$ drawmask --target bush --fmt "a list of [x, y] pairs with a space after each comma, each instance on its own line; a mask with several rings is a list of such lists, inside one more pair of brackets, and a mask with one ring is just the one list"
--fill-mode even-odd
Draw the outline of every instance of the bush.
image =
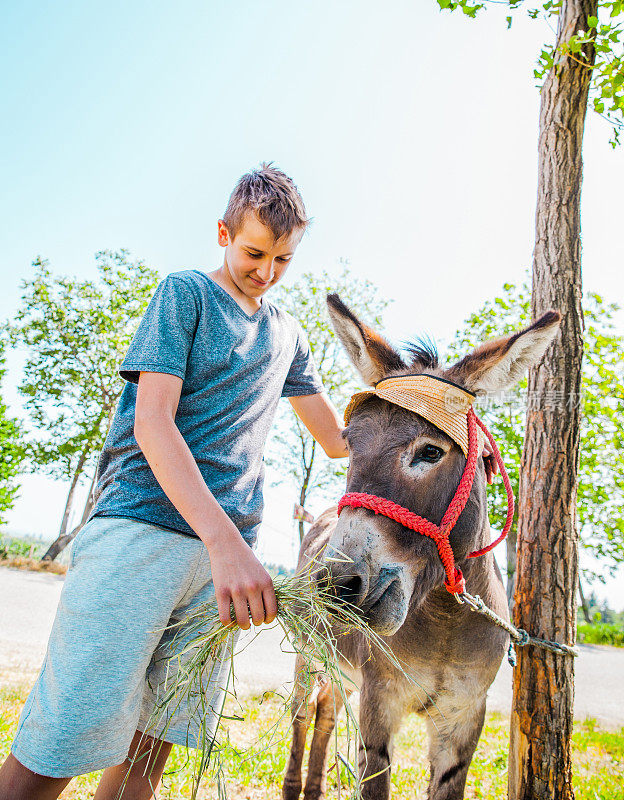
[[590, 625], [585, 624], [577, 626], [577, 641], [581, 643], [592, 644], [605, 644], [615, 646], [624, 647], [624, 629], [620, 625], [609, 623], [599, 623]]
[[5, 537], [0, 534], [0, 561], [14, 557], [36, 557], [41, 549], [45, 547], [42, 543], [23, 539]]

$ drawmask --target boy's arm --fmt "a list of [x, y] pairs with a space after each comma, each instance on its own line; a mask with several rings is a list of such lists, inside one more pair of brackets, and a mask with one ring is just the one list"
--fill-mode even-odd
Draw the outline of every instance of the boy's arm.
[[320, 394], [293, 396], [289, 397], [293, 409], [309, 431], [330, 458], [346, 457], [348, 453], [347, 445], [342, 435], [344, 427], [337, 411], [325, 393]]
[[255, 625], [273, 622], [277, 613], [277, 605], [272, 580], [241, 536], [239, 531], [221, 507], [208, 488], [189, 448], [175, 423], [175, 417], [183, 381], [176, 376], [162, 373], [140, 372], [136, 402], [134, 431], [136, 439], [160, 485], [181, 515], [208, 548], [220, 620], [224, 624], [230, 624], [230, 599], [234, 605], [238, 625], [244, 629], [249, 629], [249, 613]]

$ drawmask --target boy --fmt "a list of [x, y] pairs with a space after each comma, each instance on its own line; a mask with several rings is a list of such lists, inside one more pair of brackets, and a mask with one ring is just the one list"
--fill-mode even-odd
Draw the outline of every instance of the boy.
[[[131, 769], [123, 793], [124, 800], [147, 800], [155, 795], [172, 743], [196, 745], [199, 727], [190, 710], [180, 707], [168, 721], [167, 731], [149, 729], [139, 745], [168, 665], [170, 635], [162, 630], [197, 605], [216, 596], [221, 622], [230, 623], [230, 601], [241, 629], [274, 621], [277, 611], [273, 582], [251, 550], [262, 515], [263, 446], [280, 397], [288, 396], [297, 414], [330, 457], [347, 456], [340, 418], [324, 392], [304, 333], [294, 319], [267, 301], [263, 295], [284, 275], [308, 223], [303, 202], [290, 177], [264, 163], [260, 169], [242, 177], [231, 195], [224, 218], [218, 222], [218, 242], [225, 249], [223, 266], [209, 274], [191, 270], [171, 274], [159, 285], [119, 371], [127, 382], [100, 458], [94, 512], [74, 542], [72, 557], [41, 673], [23, 709], [11, 753], [0, 770], [0, 800], [46, 800], [57, 797], [73, 776], [105, 767], [95, 800], [115, 800], [127, 776], [133, 754], [145, 756]], [[228, 666], [225, 656], [204, 692], [208, 706], [220, 708], [220, 683]]]

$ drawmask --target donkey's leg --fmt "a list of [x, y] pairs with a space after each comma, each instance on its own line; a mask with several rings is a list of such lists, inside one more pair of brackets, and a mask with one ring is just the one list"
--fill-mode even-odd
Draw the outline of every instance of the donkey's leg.
[[317, 700], [318, 688], [310, 685], [310, 676], [306, 666], [306, 661], [302, 656], [298, 655], [295, 662], [295, 683], [291, 705], [292, 735], [291, 749], [282, 789], [282, 797], [286, 800], [297, 800], [300, 795], [302, 786], [301, 769], [306, 740], [307, 731], [315, 709]]
[[427, 725], [430, 743], [429, 747], [430, 779], [428, 790], [428, 800], [462, 800], [464, 796], [466, 777], [483, 726], [485, 714], [485, 697], [481, 702], [462, 710], [461, 716], [449, 712], [446, 717], [436, 714], [427, 719]]
[[317, 708], [313, 735], [308, 763], [308, 770], [304, 792], [304, 800], [321, 800], [325, 797], [327, 777], [327, 754], [329, 742], [336, 723], [337, 717], [343, 705], [343, 701], [340, 691], [334, 689], [332, 682], [328, 679], [320, 689], [317, 700]]
[[359, 753], [359, 771], [362, 784], [362, 800], [387, 800], [390, 794], [391, 772], [391, 762], [393, 747], [393, 738], [399, 727], [404, 710], [401, 706], [401, 695], [397, 692], [392, 693], [393, 684], [386, 681], [382, 692], [379, 683], [368, 681], [363, 684], [361, 692], [359, 721], [362, 740]]

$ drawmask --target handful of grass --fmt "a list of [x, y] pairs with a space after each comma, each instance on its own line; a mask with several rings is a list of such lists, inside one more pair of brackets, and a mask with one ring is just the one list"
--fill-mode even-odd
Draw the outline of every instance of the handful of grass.
[[[192, 800], [196, 799], [201, 777], [209, 771], [217, 782], [219, 799], [227, 796], [220, 744], [216, 735], [224, 720], [243, 720], [239, 717], [224, 714], [225, 697], [236, 694], [230, 687], [233, 678], [234, 654], [232, 635], [237, 629], [236, 624], [225, 626], [220, 622], [216, 600], [198, 607], [184, 619], [169, 628], [172, 633], [171, 650], [175, 655], [170, 659], [164, 689], [158, 697], [145, 734], [159, 741], [165, 737], [172, 713], [185, 702], [193, 717], [200, 720], [199, 731], [187, 734], [187, 744], [194, 748], [193, 773]], [[357, 753], [361, 738], [357, 717], [348, 697], [356, 687], [340, 666], [345, 657], [340, 655], [338, 638], [346, 633], [357, 632], [364, 636], [372, 657], [375, 649], [409, 678], [388, 645], [367, 624], [356, 607], [338, 598], [329, 583], [320, 581], [310, 571], [292, 577], [275, 579], [274, 584], [278, 607], [276, 622], [283, 630], [282, 651], [286, 642], [292, 652], [302, 656], [304, 667], [296, 677], [305, 692], [304, 705], [320, 678], [328, 678], [341, 697], [346, 713], [347, 747], [346, 758], [338, 752], [337, 727], [334, 731], [337, 756], [345, 765], [352, 780], [352, 797], [360, 797], [362, 780], [352, 764], [351, 751]], [[295, 685], [288, 696], [283, 696], [283, 712], [278, 721], [247, 751], [238, 754], [241, 760], [254, 757], [275, 743], [282, 719], [290, 717]], [[217, 667], [223, 658], [227, 652], [228, 675], [217, 675]], [[221, 708], [214, 708], [205, 686], [214, 687], [213, 697], [219, 697]], [[217, 681], [226, 686], [224, 695], [217, 687]], [[253, 638], [267, 628], [260, 626]]]

